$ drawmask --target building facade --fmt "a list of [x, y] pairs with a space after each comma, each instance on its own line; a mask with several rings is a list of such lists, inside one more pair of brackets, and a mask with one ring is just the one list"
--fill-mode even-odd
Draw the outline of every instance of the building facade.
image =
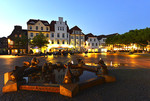
[[[105, 42], [107, 38], [108, 35], [102, 35], [96, 36], [91, 33], [85, 35], [82, 31], [78, 26], [74, 26], [73, 28], [69, 29], [67, 22], [68, 21], [63, 21], [63, 17], [59, 17], [58, 20], [59, 21], [54, 21], [54, 20], [49, 23], [49, 22], [45, 20], [35, 19], [29, 19], [27, 22], [27, 30], [23, 30], [21, 26], [15, 26], [14, 30], [12, 31], [11, 35], [9, 35], [7, 40], [8, 42], [8, 54], [25, 53], [29, 53], [31, 49], [34, 53], [42, 52], [43, 53], [47, 52], [51, 52], [63, 50], [70, 50], [84, 52], [86, 51], [91, 52], [107, 52], [107, 46]], [[21, 38], [26, 35], [27, 39], [32, 41], [34, 37], [40, 34], [41, 33], [46, 37], [47, 37], [48, 42], [47, 47], [42, 47], [42, 49], [40, 51], [38, 47], [33, 47], [29, 44], [25, 45], [20, 44], [16, 42], [17, 38]]]
[[8, 54], [8, 39], [6, 37], [2, 37], [1, 39], [0, 37], [0, 54]]
[[86, 45], [85, 46], [87, 51], [90, 52], [99, 52], [99, 41], [96, 35], [95, 37], [92, 33], [88, 33], [90, 34], [85, 35], [86, 39], [86, 43], [85, 41]]
[[[27, 23], [27, 27], [28, 39], [32, 39], [31, 40], [36, 36], [40, 34], [39, 33], [45, 34], [43, 35], [46, 36], [49, 40], [50, 38], [50, 29], [49, 22], [44, 20], [41, 20], [37, 19], [39, 20], [34, 19], [30, 19]], [[34, 53], [38, 52], [39, 52], [39, 51], [38, 47], [31, 47], [31, 45], [28, 45], [28, 53], [31, 49]], [[46, 51], [47, 48], [45, 47], [43, 47], [42, 51], [41, 49], [42, 52]]]
[[73, 50], [80, 51], [84, 51], [85, 49], [84, 45], [85, 47], [85, 36], [82, 32], [82, 30], [77, 26], [75, 26], [69, 30], [70, 36], [70, 43], [69, 41], [70, 45], [75, 49]]
[[22, 29], [22, 26], [14, 26], [14, 30], [12, 32], [8, 37], [8, 54], [23, 54], [28, 53], [28, 45], [27, 38], [28, 40], [27, 35], [27, 30]]
[[61, 49], [66, 49], [70, 48], [69, 43], [69, 28], [67, 24], [67, 21], [63, 21], [63, 18], [61, 17], [59, 17], [58, 21], [51, 21], [50, 26], [50, 34], [51, 32], [50, 37], [50, 44], [48, 46], [49, 50], [52, 51], [58, 50]]

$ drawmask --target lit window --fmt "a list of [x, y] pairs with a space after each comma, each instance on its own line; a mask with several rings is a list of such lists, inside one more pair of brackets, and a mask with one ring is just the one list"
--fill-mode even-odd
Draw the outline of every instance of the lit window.
[[33, 33], [30, 33], [30, 37], [33, 37]]
[[17, 37], [17, 34], [15, 34], [15, 37]]
[[21, 34], [18, 36], [21, 37]]
[[49, 34], [46, 34], [46, 37], [49, 37]]
[[57, 37], [60, 37], [59, 33], [57, 33]]
[[41, 30], [43, 30], [43, 27], [41, 27]]
[[63, 39], [65, 36], [64, 32], [62, 35]]
[[57, 40], [57, 44], [59, 44], [59, 40]]
[[88, 43], [88, 46], [90, 46], [90, 43]]
[[38, 26], [36, 26], [36, 30], [38, 30]]
[[52, 32], [51, 37], [54, 37], [54, 33], [53, 34]]

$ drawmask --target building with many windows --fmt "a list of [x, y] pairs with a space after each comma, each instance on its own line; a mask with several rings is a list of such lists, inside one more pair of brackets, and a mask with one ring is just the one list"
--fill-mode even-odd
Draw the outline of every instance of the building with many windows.
[[[27, 23], [27, 27], [28, 39], [31, 39], [32, 41], [33, 37], [34, 37], [40, 33], [44, 34], [44, 36], [46, 36], [49, 40], [50, 38], [50, 29], [49, 22], [44, 20], [41, 20], [37, 19], [39, 20], [34, 19], [30, 19]], [[32, 47], [32, 49], [30, 45], [28, 45], [28, 49], [29, 51], [32, 50], [34, 51], [34, 53], [39, 51], [38, 48], [39, 47]], [[47, 48], [45, 46], [42, 50], [42, 52], [46, 51]]]
[[58, 21], [51, 21], [50, 26], [50, 44], [48, 46], [49, 50], [52, 51], [58, 50], [61, 49], [66, 49], [71, 48], [69, 45], [69, 28], [67, 24], [67, 21], [64, 22], [62, 17], [59, 17]]
[[[67, 21], [63, 21], [63, 17], [59, 17], [58, 20], [59, 21], [54, 21], [54, 20], [49, 23], [49, 22], [45, 20], [35, 19], [31, 19], [28, 21], [27, 22], [27, 30], [23, 30], [21, 26], [15, 26], [14, 30], [12, 31], [11, 35], [9, 35], [7, 40], [8, 42], [8, 52], [9, 54], [24, 53], [30, 52], [31, 49], [34, 53], [40, 52], [38, 47], [30, 47], [32, 46], [28, 44], [26, 45], [20, 44], [20, 42], [17, 42], [17, 39], [26, 36], [28, 41], [30, 39], [32, 42], [32, 39], [40, 33], [44, 34], [45, 38], [46, 36], [49, 43], [47, 46], [48, 47], [42, 47], [41, 52], [50, 52], [64, 50], [70, 50], [84, 52], [84, 51], [93, 52], [105, 52], [107, 51], [107, 47], [105, 43], [106, 40], [109, 35], [102, 35], [96, 36], [91, 33], [85, 35], [82, 31], [78, 26], [75, 26], [72, 28], [70, 30], [67, 24]], [[115, 35], [117, 34], [113, 34], [111, 35]]]
[[69, 30], [70, 36], [70, 45], [77, 51], [84, 51], [85, 49], [84, 44], [85, 40], [85, 36], [82, 32], [82, 30], [77, 26], [75, 26]]
[[99, 41], [96, 35], [95, 37], [92, 33], [88, 33], [90, 34], [85, 35], [85, 40], [86, 38], [85, 43], [86, 45], [85, 46], [87, 51], [90, 52], [99, 52]]
[[2, 37], [1, 39], [0, 37], [0, 54], [8, 54], [8, 39], [6, 37]]
[[27, 30], [21, 28], [23, 27], [21, 26], [16, 25], [18, 26], [14, 26], [14, 30], [12, 32], [8, 37], [8, 54], [16, 54], [20, 53], [23, 54], [28, 53], [28, 44], [27, 39], [28, 41], [27, 34]]

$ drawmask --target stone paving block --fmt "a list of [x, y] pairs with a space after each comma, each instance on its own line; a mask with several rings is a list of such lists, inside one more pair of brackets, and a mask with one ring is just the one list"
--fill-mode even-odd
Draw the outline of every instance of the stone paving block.
[[66, 96], [71, 97], [75, 96], [78, 92], [79, 91], [79, 87], [78, 84], [63, 84], [65, 85], [60, 85], [60, 94]]
[[98, 78], [93, 78], [80, 83], [79, 84], [79, 89], [82, 90], [96, 85], [103, 84], [105, 82], [105, 78], [103, 77], [96, 77]]

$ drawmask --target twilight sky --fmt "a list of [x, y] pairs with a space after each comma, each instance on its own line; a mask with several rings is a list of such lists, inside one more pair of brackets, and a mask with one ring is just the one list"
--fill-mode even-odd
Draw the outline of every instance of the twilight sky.
[[85, 34], [90, 33], [92, 33], [96, 35], [117, 33], [122, 34], [132, 29], [142, 29], [148, 27], [150, 27], [150, 0], [0, 0], [0, 37], [6, 36], [10, 35], [14, 28], [14, 25], [21, 25], [25, 30], [27, 27], [26, 22], [30, 19], [37, 19], [46, 20], [51, 23], [51, 20], [58, 20], [58, 17], [63, 17], [67, 22], [69, 26], [69, 28], [71, 28], [76, 25], [80, 27]]

